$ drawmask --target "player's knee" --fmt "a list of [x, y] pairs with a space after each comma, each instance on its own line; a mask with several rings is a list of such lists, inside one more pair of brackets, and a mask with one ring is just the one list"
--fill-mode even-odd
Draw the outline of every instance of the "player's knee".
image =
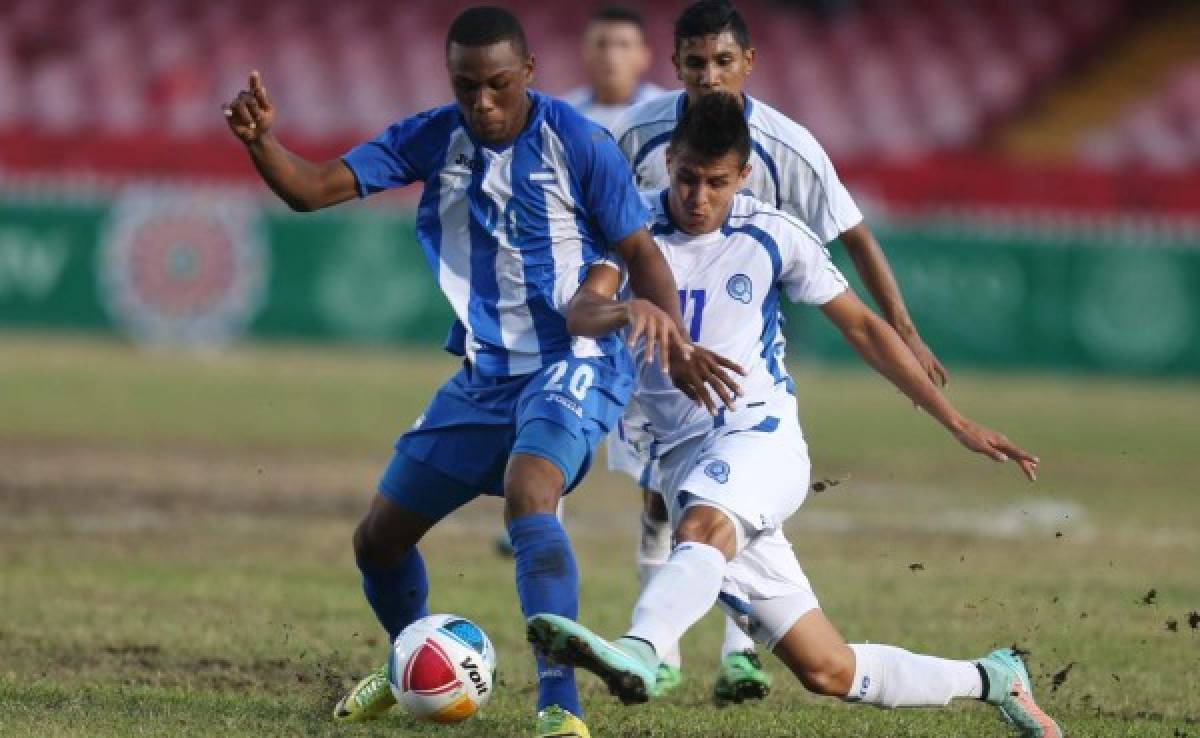
[[504, 485], [505, 506], [506, 518], [511, 519], [533, 514], [544, 513], [554, 514], [564, 486], [563, 474], [555, 464], [543, 458], [525, 454], [515, 454], [510, 462], [505, 474]]
[[853, 652], [847, 647], [833, 649], [810, 656], [796, 673], [800, 680], [808, 690], [816, 694], [841, 698], [846, 696], [853, 680], [855, 667]]
[[390, 568], [406, 556], [417, 543], [403, 526], [389, 525], [386, 516], [381, 516], [373, 509], [366, 514], [355, 529], [353, 535], [353, 548], [359, 567]]
[[700, 543], [717, 548], [730, 560], [735, 556], [737, 547], [736, 539], [737, 535], [733, 521], [717, 508], [702, 506], [690, 507], [685, 513], [675, 535], [677, 543], [693, 542]]

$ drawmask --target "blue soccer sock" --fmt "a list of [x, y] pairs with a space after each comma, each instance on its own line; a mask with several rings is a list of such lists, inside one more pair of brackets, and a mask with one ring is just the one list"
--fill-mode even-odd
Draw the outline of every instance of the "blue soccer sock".
[[363, 575], [363, 588], [365, 596], [388, 635], [393, 642], [402, 630], [416, 620], [428, 615], [427, 602], [429, 587], [424, 562], [415, 546], [407, 556], [389, 568], [377, 568], [359, 561], [358, 565]]
[[[579, 579], [575, 561], [568, 537], [554, 514], [543, 513], [523, 516], [510, 521], [508, 531], [515, 550], [517, 590], [525, 617], [541, 613], [549, 613], [576, 619], [578, 614]], [[537, 659], [539, 683], [538, 710], [555, 705], [582, 717], [573, 668], [547, 663], [540, 655]]]

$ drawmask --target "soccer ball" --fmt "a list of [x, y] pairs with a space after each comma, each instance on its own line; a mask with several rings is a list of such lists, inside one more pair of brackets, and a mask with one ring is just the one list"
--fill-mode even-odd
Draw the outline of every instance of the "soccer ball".
[[486, 704], [492, 693], [496, 664], [495, 651], [486, 634], [472, 622], [456, 615], [441, 614], [424, 617], [403, 630], [394, 642], [388, 666], [388, 672], [391, 689], [399, 704], [418, 720], [439, 723], [455, 723], [471, 717]]

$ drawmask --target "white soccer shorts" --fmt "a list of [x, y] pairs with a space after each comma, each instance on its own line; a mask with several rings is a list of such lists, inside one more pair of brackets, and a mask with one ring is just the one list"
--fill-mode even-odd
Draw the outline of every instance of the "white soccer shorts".
[[738, 555], [728, 564], [719, 603], [750, 636], [771, 650], [803, 614], [819, 607], [817, 598], [782, 529], [783, 523], [801, 506], [809, 490], [810, 466], [806, 445], [793, 408], [789, 414], [759, 425], [760, 430], [720, 429], [675, 447], [660, 460], [662, 480], [672, 527], [677, 526], [687, 508], [705, 504], [721, 510], [734, 521], [738, 534]]

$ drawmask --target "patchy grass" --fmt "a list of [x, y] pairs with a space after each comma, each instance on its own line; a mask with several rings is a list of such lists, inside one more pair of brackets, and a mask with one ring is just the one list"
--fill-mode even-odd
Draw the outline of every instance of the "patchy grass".
[[[423, 548], [431, 568], [433, 609], [466, 614], [487, 628], [500, 653], [500, 688], [482, 718], [454, 728], [421, 727], [397, 713], [374, 725], [336, 729], [328, 719], [333, 700], [354, 676], [382, 661], [385, 646], [359, 591], [348, 538], [393, 442], [454, 362], [431, 354], [260, 349], [213, 357], [148, 356], [114, 343], [4, 336], [0, 352], [0, 736], [405, 735], [528, 736], [534, 684], [508, 563], [491, 555], [491, 537], [499, 528], [499, 504], [489, 498], [473, 503], [432, 534]], [[1014, 470], [969, 457], [879, 380], [862, 373], [800, 366], [796, 371], [817, 476], [847, 480], [809, 499], [789, 532], [826, 610], [847, 636], [965, 658], [1011, 642], [1029, 651], [1039, 697], [1073, 736], [1200, 736], [1200, 701], [1192, 678], [1200, 666], [1200, 634], [1188, 617], [1200, 607], [1199, 509], [1191, 500], [1200, 480], [1190, 428], [1200, 411], [1197, 386], [986, 374], [956, 376], [952, 396], [967, 413], [1000, 428], [1044, 457], [1040, 483], [1024, 485]], [[678, 696], [641, 708], [620, 708], [590, 676], [580, 680], [595, 736], [1007, 736], [990, 709], [969, 703], [944, 711], [878, 711], [811, 698], [771, 662], [777, 689], [765, 704], [717, 710], [708, 701], [722, 624], [712, 614], [685, 638], [685, 687]], [[620, 478], [600, 472], [569, 500], [567, 516], [584, 577], [582, 616], [608, 634], [624, 629], [635, 591], [633, 559], [637, 496]]]

